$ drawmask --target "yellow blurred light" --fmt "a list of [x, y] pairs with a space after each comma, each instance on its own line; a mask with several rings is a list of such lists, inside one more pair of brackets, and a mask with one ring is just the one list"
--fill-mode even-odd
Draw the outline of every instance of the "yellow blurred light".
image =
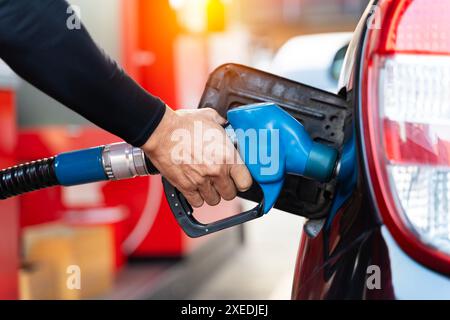
[[217, 32], [221, 32], [225, 30], [226, 26], [226, 9], [224, 1], [220, 0], [208, 0], [206, 5], [207, 15], [207, 25], [208, 31]]

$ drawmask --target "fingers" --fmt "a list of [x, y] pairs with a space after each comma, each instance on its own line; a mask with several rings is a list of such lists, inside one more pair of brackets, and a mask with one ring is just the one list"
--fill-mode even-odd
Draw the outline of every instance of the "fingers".
[[199, 190], [200, 194], [204, 200], [208, 205], [213, 206], [217, 205], [220, 203], [221, 197], [211, 182], [211, 180], [207, 179], [207, 182], [199, 186]]
[[236, 164], [231, 166], [230, 173], [231, 177], [233, 180], [236, 187], [240, 192], [244, 192], [251, 188], [252, 182], [252, 178], [247, 168], [244, 164]]
[[181, 189], [180, 191], [184, 194], [186, 198], [193, 207], [200, 207], [205, 201], [208, 205], [213, 206], [220, 204], [221, 197], [215, 188], [210, 178], [206, 173], [208, 171], [207, 166], [198, 166], [196, 167], [191, 167], [188, 171], [185, 167], [185, 179], [183, 179], [183, 190], [189, 190], [186, 195]]
[[180, 190], [183, 195], [184, 195], [186, 199], [192, 207], [197, 208], [198, 208], [202, 207], [204, 203], [204, 199], [203, 198], [198, 191], [184, 191]]
[[197, 188], [188, 179], [184, 179], [180, 180], [179, 177], [183, 174], [179, 172], [178, 174], [170, 178], [170, 179], [166, 176], [170, 183], [174, 186], [181, 192], [192, 207], [197, 208], [201, 207], [204, 203], [204, 199], [200, 194]]
[[236, 197], [237, 193], [237, 191], [235, 185], [233, 181], [229, 175], [226, 175], [226, 176], [218, 178], [214, 178], [213, 181], [214, 186], [217, 191], [224, 200], [228, 201], [232, 200]]
[[206, 202], [209, 206], [214, 206], [219, 204], [222, 198], [228, 201], [233, 200], [237, 194], [237, 190], [243, 192], [248, 190], [252, 184], [252, 178], [245, 165], [243, 163], [238, 165], [232, 165], [228, 170], [227, 166], [223, 167], [220, 174], [215, 173], [215, 174], [204, 177], [200, 177], [198, 173], [191, 172], [191, 175], [184, 179], [182, 183], [177, 187], [191, 205], [192, 207], [197, 208], [201, 207]]

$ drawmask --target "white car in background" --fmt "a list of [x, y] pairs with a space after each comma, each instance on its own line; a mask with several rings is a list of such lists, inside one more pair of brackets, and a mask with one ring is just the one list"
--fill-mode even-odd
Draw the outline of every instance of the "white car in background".
[[278, 50], [273, 59], [268, 71], [286, 78], [328, 91], [336, 93], [338, 86], [338, 79], [348, 45], [352, 38], [353, 33], [349, 32], [344, 32], [340, 33], [328, 33], [298, 36], [289, 40]]

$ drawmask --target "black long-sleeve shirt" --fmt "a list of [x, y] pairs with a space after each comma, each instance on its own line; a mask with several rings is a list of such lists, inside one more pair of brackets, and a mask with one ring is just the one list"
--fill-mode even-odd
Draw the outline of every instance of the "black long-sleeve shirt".
[[0, 0], [0, 57], [21, 77], [39, 89], [102, 128], [120, 137], [132, 145], [140, 146], [145, 143], [164, 115], [165, 105], [160, 99], [148, 93], [128, 76], [122, 69], [97, 46], [83, 25], [78, 29], [69, 28], [67, 24], [69, 4], [64, 0]]

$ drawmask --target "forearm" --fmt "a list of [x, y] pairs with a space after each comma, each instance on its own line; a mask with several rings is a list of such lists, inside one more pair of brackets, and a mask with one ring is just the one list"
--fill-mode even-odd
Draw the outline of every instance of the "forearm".
[[16, 73], [39, 89], [104, 129], [122, 138], [135, 146], [143, 145], [159, 123], [165, 111], [165, 104], [159, 99], [149, 94], [137, 84], [111, 59], [95, 44], [85, 28], [70, 30], [66, 24], [68, 3], [62, 0], [0, 0], [0, 56]]

